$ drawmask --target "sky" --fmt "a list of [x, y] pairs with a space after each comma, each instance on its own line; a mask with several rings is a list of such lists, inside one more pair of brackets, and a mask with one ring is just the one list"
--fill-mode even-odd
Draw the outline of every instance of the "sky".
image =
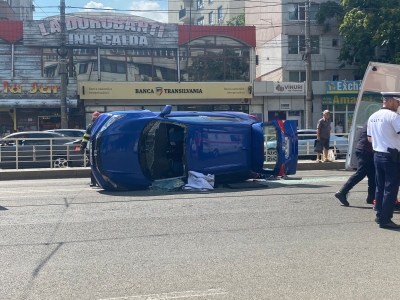
[[[101, 0], [97, 1], [79, 0], [65, 0], [66, 9], [66, 13], [85, 11], [89, 10], [92, 11], [102, 11], [111, 9], [116, 12], [130, 14], [144, 17], [155, 20], [159, 22], [168, 23], [167, 11], [168, 9], [168, 4], [167, 0]], [[60, 0], [48, 1], [50, 0], [33, 0], [33, 4], [35, 5], [34, 19], [37, 20], [51, 16], [58, 15], [59, 13]]]

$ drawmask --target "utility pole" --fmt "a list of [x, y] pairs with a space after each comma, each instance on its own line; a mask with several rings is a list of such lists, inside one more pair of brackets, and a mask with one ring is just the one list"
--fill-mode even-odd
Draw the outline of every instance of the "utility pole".
[[311, 47], [310, 24], [310, 0], [307, 0], [305, 4], [305, 42], [306, 46], [305, 53], [305, 57], [306, 79], [306, 129], [313, 129], [312, 106], [312, 78], [311, 55]]
[[67, 106], [66, 102], [67, 94], [67, 75], [68, 77], [66, 65], [67, 61], [66, 62], [67, 51], [65, 46], [66, 42], [66, 34], [65, 11], [65, 0], [60, 0], [60, 26], [61, 31], [60, 48], [57, 52], [60, 57], [60, 84], [61, 88], [60, 92], [61, 112], [61, 128], [64, 129], [68, 128], [67, 111]]

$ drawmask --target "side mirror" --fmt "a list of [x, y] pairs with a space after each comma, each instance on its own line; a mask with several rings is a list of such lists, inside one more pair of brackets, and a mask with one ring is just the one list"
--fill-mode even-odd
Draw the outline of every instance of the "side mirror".
[[172, 106], [170, 105], [166, 105], [165, 107], [159, 115], [159, 116], [164, 118], [166, 114], [167, 115], [170, 114], [172, 110]]

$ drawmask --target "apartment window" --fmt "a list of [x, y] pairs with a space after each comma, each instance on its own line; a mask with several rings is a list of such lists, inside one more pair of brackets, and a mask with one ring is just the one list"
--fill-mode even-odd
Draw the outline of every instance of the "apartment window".
[[337, 39], [332, 39], [332, 47], [339, 47], [339, 40]]
[[[289, 20], [305, 20], [305, 3], [297, 3], [295, 4], [289, 4], [288, 7], [289, 16]], [[317, 4], [314, 4], [310, 5], [310, 20], [316, 20], [316, 14], [318, 11], [319, 7]]]
[[333, 75], [333, 81], [339, 81], [340, 79], [339, 80], [340, 76], [338, 75]]
[[197, 0], [197, 8], [198, 10], [204, 8], [204, 0]]
[[[288, 38], [288, 54], [298, 54], [302, 52], [305, 52], [305, 45], [306, 47], [305, 40], [305, 36], [289, 35]], [[319, 54], [319, 36], [311, 36], [311, 53], [314, 54]]]
[[[305, 82], [306, 80], [306, 72], [304, 71], [293, 71], [289, 72], [289, 81], [292, 82]], [[319, 81], [319, 72], [317, 71], [312, 71], [312, 81]]]
[[210, 12], [208, 15], [209, 21], [209, 25], [213, 25], [214, 23], [213, 16], [213, 12]]
[[197, 19], [197, 25], [204, 25], [204, 17], [200, 17], [202, 18]]
[[223, 19], [223, 15], [222, 6], [218, 8], [218, 24], [221, 24]]

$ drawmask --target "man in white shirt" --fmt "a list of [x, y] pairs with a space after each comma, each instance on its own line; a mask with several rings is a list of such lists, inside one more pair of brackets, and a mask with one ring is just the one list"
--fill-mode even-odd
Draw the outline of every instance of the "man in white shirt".
[[376, 189], [375, 193], [376, 207], [377, 212], [375, 221], [379, 224], [379, 228], [400, 229], [400, 226], [394, 223], [392, 219], [400, 181], [400, 155], [396, 152], [400, 151], [400, 115], [396, 113], [400, 103], [400, 93], [381, 93], [383, 98], [383, 107], [378, 111], [371, 115], [368, 121], [367, 132], [368, 139], [372, 144], [374, 152], [374, 160], [376, 172]]

